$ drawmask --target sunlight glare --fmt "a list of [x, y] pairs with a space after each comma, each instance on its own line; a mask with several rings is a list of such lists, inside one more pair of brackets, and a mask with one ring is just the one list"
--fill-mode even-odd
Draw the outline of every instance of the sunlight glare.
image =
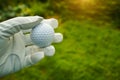
[[89, 8], [95, 5], [96, 5], [96, 1], [94, 0], [80, 0], [81, 7], [85, 8]]

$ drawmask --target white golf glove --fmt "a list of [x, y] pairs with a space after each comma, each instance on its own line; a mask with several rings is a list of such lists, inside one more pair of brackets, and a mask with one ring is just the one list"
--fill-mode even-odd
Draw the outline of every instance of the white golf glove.
[[[43, 58], [44, 58], [44, 55], [49, 56], [50, 56], [54, 55], [55, 51], [55, 50], [54, 46], [49, 46], [45, 48], [40, 49], [40, 48], [32, 44], [30, 37], [30, 34], [25, 34], [29, 32], [30, 32], [33, 27], [41, 23], [42, 22], [49, 24], [51, 27], [56, 28], [58, 25], [57, 20], [52, 18], [53, 19], [43, 19], [42, 17], [36, 16], [30, 16], [28, 17], [18, 17], [11, 19], [8, 20], [0, 23], [0, 77], [1, 77], [8, 74], [13, 73], [25, 67], [30, 66], [38, 62]], [[57, 43], [62, 41], [62, 34], [58, 33], [55, 33], [54, 42]]]

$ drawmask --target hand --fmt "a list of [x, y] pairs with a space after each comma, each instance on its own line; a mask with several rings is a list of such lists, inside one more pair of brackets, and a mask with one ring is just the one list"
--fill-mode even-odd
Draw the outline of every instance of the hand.
[[[42, 22], [49, 24], [51, 27], [56, 28], [58, 26], [57, 21], [58, 20], [51, 18], [53, 19], [43, 19], [42, 17], [36, 16], [30, 16], [28, 17], [18, 17], [11, 19], [8, 20], [0, 23], [0, 77], [1, 77], [8, 74], [13, 73], [25, 67], [31, 66], [32, 65], [38, 62], [43, 58], [44, 58], [44, 55], [49, 56], [50, 56], [54, 55], [55, 51], [55, 49], [53, 45], [41, 49], [33, 44], [30, 38], [30, 34], [25, 34], [29, 32], [30, 32], [33, 27], [41, 23]], [[56, 33], [53, 41], [57, 43], [62, 41], [62, 34], [58, 33]]]

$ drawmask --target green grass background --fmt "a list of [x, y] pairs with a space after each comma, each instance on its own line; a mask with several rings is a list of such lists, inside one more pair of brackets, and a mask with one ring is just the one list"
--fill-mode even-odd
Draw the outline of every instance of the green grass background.
[[106, 27], [102, 27], [98, 26], [86, 21], [75, 21], [69, 20], [71, 21], [66, 21], [66, 22], [60, 25], [58, 29], [56, 29], [56, 33], [58, 31], [64, 34], [64, 39], [62, 43], [58, 44], [54, 44], [56, 48], [56, 52], [55, 56], [51, 57], [46, 57], [37, 64], [29, 68], [26, 68], [14, 74], [12, 74], [0, 79], [1, 80], [120, 80], [120, 36], [120, 32], [119, 30], [115, 30], [111, 28]]
[[[52, 44], [55, 46], [56, 50], [56, 54], [52, 57], [46, 57], [38, 63], [28, 68], [26, 68], [20, 71], [13, 74], [8, 75], [4, 77], [0, 78], [0, 80], [120, 80], [120, 33], [119, 24], [119, 20], [117, 17], [117, 22], [113, 20], [113, 24], [112, 21], [106, 19], [106, 18], [110, 17], [103, 14], [108, 13], [110, 12], [105, 12], [108, 9], [114, 9], [110, 7], [100, 6], [100, 7], [104, 9], [105, 7], [105, 10], [103, 10], [104, 13], [97, 11], [96, 12], [98, 13], [92, 14], [93, 18], [89, 17], [94, 10], [93, 11], [88, 9], [86, 11], [87, 13], [81, 12], [79, 9], [79, 5], [75, 6], [77, 5], [68, 4], [69, 0], [68, 1], [64, 0], [60, 1], [61, 0], [55, 1], [57, 0], [44, 0], [46, 1], [40, 0], [25, 0], [27, 1], [21, 0], [21, 2], [17, 0], [13, 0], [13, 2], [8, 0], [5, 0], [6, 6], [5, 3], [4, 5], [2, 0], [0, 0], [1, 8], [0, 12], [1, 16], [0, 17], [0, 21], [2, 21], [18, 16], [31, 16], [37, 15], [42, 16], [45, 18], [49, 18], [53, 17], [58, 19], [59, 23], [59, 27], [54, 31], [59, 32], [60, 32], [64, 35], [64, 39], [62, 43], [58, 44]], [[109, 3], [114, 0], [110, 0], [110, 2], [108, 1], [104, 1]], [[100, 0], [95, 0], [98, 1]]]

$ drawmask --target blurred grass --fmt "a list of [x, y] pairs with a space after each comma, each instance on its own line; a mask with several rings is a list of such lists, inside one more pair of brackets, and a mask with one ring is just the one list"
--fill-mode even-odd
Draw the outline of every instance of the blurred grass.
[[110, 26], [107, 26], [101, 27], [92, 23], [93, 22], [86, 21], [68, 20], [60, 25], [60, 26], [56, 31], [62, 32], [64, 36], [64, 40], [62, 43], [58, 44], [54, 44], [56, 48], [56, 52], [55, 56], [51, 57], [47, 57], [42, 60], [37, 64], [29, 68], [27, 68], [14, 74], [12, 74], [0, 79], [1, 80], [120, 80], [120, 67], [119, 69], [120, 63], [120, 32], [111, 28], [107, 28]]
[[[4, 20], [18, 16], [32, 16], [37, 15], [42, 16], [45, 18], [49, 18], [53, 17], [58, 19], [60, 24], [59, 28], [55, 30], [57, 31], [55, 32], [60, 32], [64, 34], [64, 39], [62, 43], [58, 44], [54, 44], [56, 48], [56, 52], [55, 56], [51, 57], [46, 57], [37, 64], [31, 67], [27, 68], [24, 69], [16, 73], [0, 78], [0, 80], [120, 80], [120, 48], [120, 41], [119, 20], [119, 2], [116, 2], [117, 0], [103, 1], [97, 0], [97, 4], [91, 5], [93, 4], [89, 4], [85, 7], [81, 7], [79, 2], [81, 1], [77, 0], [75, 1], [65, 0], [28, 0], [24, 1], [24, 0], [19, 1], [17, 0], [13, 0], [13, 2], [8, 1], [10, 0], [5, 0], [6, 5], [2, 3], [4, 1], [0, 0], [1, 3], [0, 8], [1, 8], [0, 12], [1, 16], [0, 17], [0, 21], [4, 21]], [[111, 17], [114, 19], [110, 20], [110, 18]], [[115, 1], [114, 6], [113, 3], [114, 1]], [[108, 3], [110, 4], [108, 7]], [[106, 5], [107, 2], [107, 7]]]

